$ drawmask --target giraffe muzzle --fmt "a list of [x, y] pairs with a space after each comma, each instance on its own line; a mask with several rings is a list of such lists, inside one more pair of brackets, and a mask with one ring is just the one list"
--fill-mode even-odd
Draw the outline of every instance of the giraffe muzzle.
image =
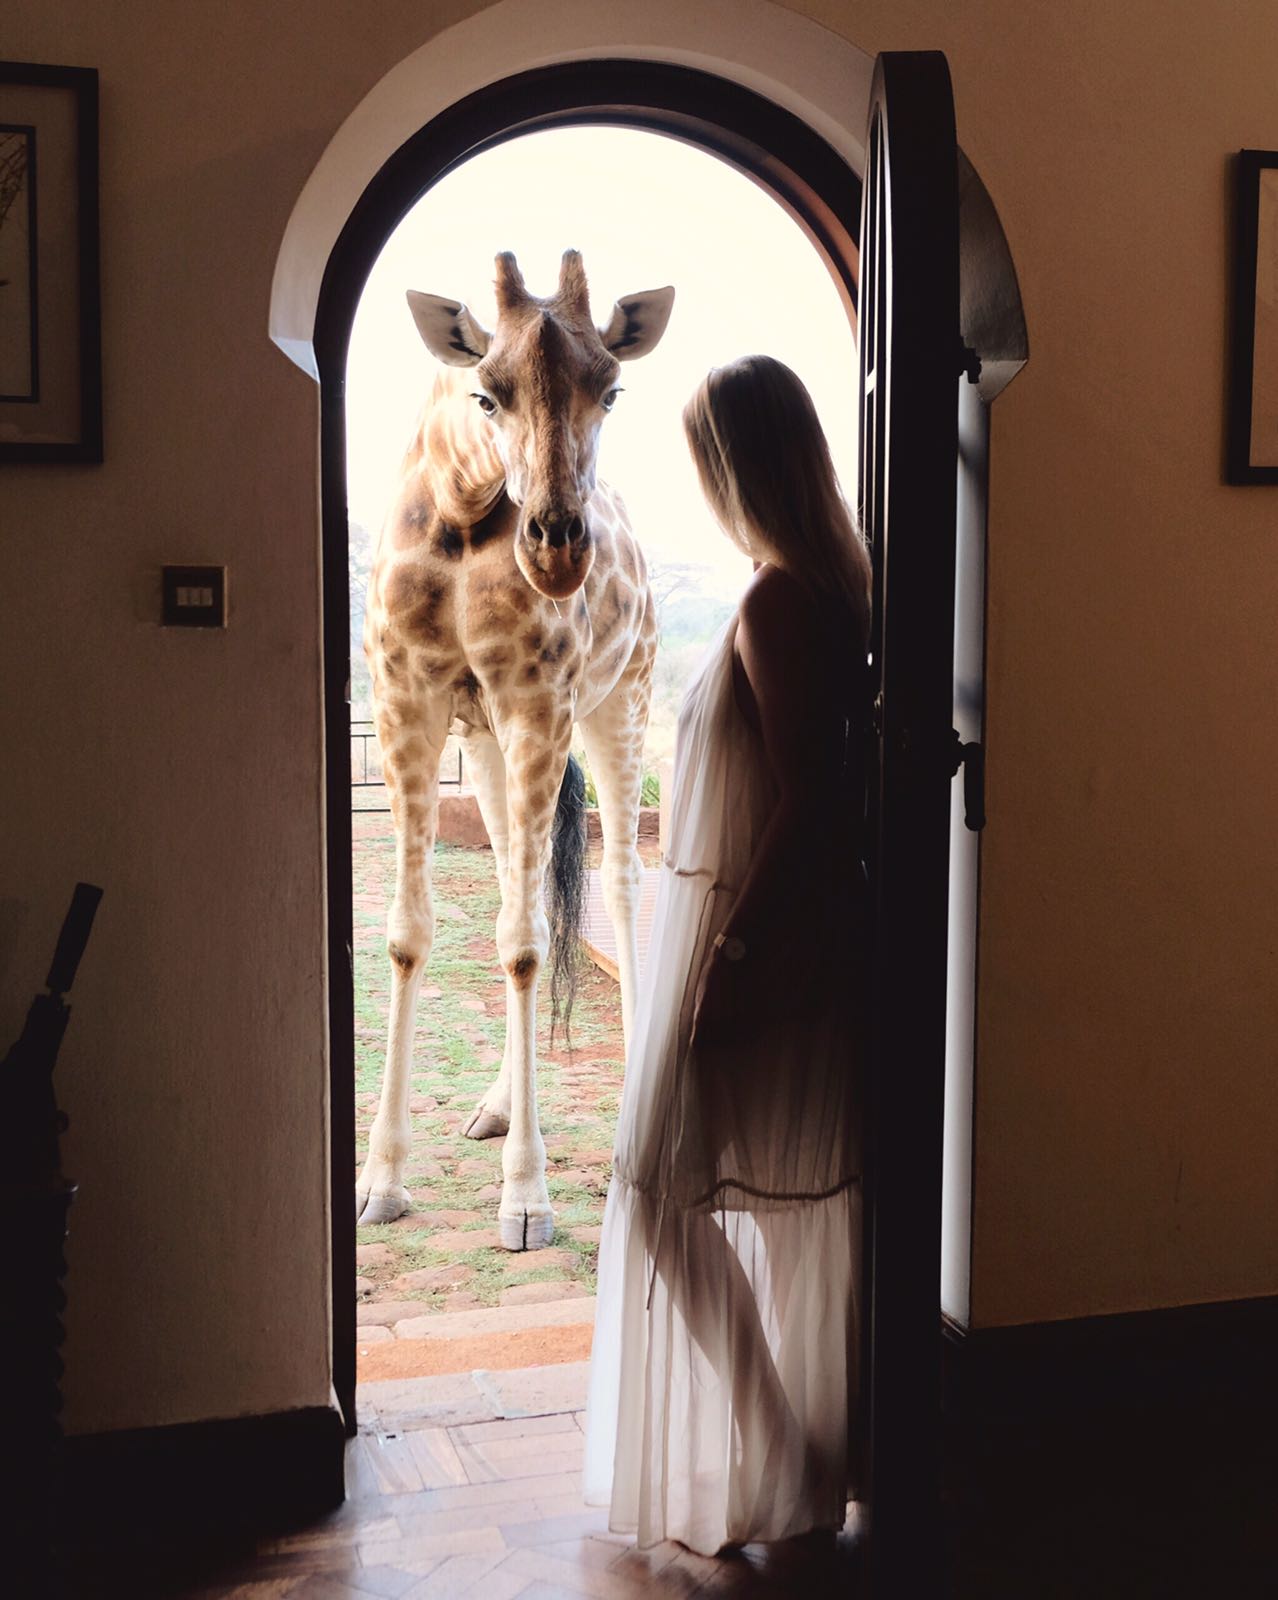
[[581, 514], [545, 514], [528, 516], [515, 547], [516, 562], [533, 589], [551, 598], [562, 599], [576, 591], [584, 582], [593, 564], [595, 551], [590, 532]]

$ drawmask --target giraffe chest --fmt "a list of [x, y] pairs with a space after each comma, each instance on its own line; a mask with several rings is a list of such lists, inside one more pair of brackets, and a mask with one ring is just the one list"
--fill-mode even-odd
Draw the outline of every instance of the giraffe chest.
[[457, 560], [441, 561], [429, 553], [401, 556], [384, 572], [372, 595], [364, 640], [377, 692], [415, 699], [447, 697], [460, 720], [491, 727], [494, 714], [532, 696], [574, 703], [593, 642], [588, 609], [574, 600], [555, 603], [535, 593], [521, 577], [508, 548], [462, 552]]
[[502, 517], [494, 528], [453, 529], [432, 518], [418, 518], [419, 537], [409, 537], [411, 517], [390, 525], [371, 581], [364, 642], [380, 702], [448, 698], [451, 715], [468, 725], [489, 727], [524, 706], [554, 705], [581, 716], [596, 706], [617, 680], [648, 620], [642, 561], [627, 534], [601, 518], [594, 566], [581, 591], [557, 602], [534, 591], [522, 577], [514, 557], [513, 530]]

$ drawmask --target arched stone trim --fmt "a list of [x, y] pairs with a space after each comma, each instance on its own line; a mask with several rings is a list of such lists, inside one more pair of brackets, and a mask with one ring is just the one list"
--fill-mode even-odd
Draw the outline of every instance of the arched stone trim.
[[551, 64], [606, 58], [653, 61], [699, 69], [750, 89], [802, 120], [860, 174], [863, 168], [863, 139], [873, 59], [838, 34], [765, 0], [714, 0], [689, 6], [685, 0], [649, 0], [641, 7], [600, 4], [593, 0], [503, 0], [442, 32], [387, 73], [340, 126], [300, 194], [283, 236], [272, 286], [269, 335], [298, 366], [318, 377], [313, 344], [321, 284], [331, 252], [354, 207], [384, 163], [426, 124], [460, 100], [503, 79]]
[[503, 141], [549, 128], [579, 125], [646, 129], [687, 142], [735, 167], [763, 188], [806, 234], [832, 276], [855, 333], [861, 199], [860, 180], [841, 155], [799, 118], [732, 80], [685, 67], [625, 58], [561, 63], [508, 77], [453, 103], [404, 142], [381, 166], [357, 201], [332, 248], [322, 279], [310, 349], [321, 384], [333, 392], [345, 370], [347, 343], [365, 283], [381, 249], [407, 212], [442, 176]]
[[979, 354], [981, 365], [977, 390], [983, 403], [990, 404], [1024, 365], [1028, 357], [1027, 331], [1012, 255], [990, 195], [961, 149], [959, 157], [960, 277], [960, 320], [963, 342]]

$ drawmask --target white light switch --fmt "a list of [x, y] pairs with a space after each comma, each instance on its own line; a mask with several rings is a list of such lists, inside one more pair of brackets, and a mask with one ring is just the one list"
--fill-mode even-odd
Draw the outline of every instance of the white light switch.
[[166, 567], [162, 571], [162, 620], [167, 625], [223, 628], [226, 624], [226, 569], [218, 567]]

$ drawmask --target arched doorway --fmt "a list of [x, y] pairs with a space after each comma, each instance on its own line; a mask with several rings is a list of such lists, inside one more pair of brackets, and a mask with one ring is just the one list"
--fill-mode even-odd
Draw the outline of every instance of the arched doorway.
[[354, 1221], [342, 1200], [349, 1181], [353, 1148], [353, 1001], [350, 982], [351, 872], [348, 808], [347, 632], [349, 624], [344, 378], [349, 335], [364, 282], [382, 245], [411, 204], [446, 173], [491, 145], [541, 129], [576, 124], [607, 124], [653, 130], [687, 140], [731, 163], [765, 187], [804, 229], [833, 276], [850, 319], [855, 323], [860, 182], [855, 173], [805, 124], [751, 91], [705, 72], [655, 63], [610, 61], [560, 65], [513, 77], [459, 102], [422, 129], [386, 162], [343, 227], [325, 271], [317, 307], [314, 350], [321, 391], [321, 506], [324, 561], [326, 772], [330, 942], [329, 1025], [333, 1224], [333, 1340], [335, 1387], [343, 1399], [354, 1392], [354, 1309], [347, 1289], [353, 1275]]
[[[351, 1170], [349, 919], [349, 836], [341, 828], [346, 802], [346, 597], [342, 379], [346, 341], [364, 273], [399, 216], [430, 183], [478, 150], [535, 128], [595, 121], [659, 130], [699, 145], [745, 170], [798, 218], [842, 287], [850, 316], [855, 316], [858, 276], [856, 246], [864, 113], [869, 101], [868, 59], [844, 40], [756, 0], [744, 4], [767, 21], [773, 42], [791, 26], [800, 39], [820, 106], [776, 77], [807, 84], [792, 38], [770, 61], [758, 37], [705, 47], [714, 22], [680, 21], [664, 6], [661, 28], [680, 42], [651, 52], [680, 59], [631, 59], [637, 52], [568, 61], [491, 80], [484, 71], [482, 87], [443, 105], [429, 122], [389, 148], [361, 191], [352, 192], [352, 161], [336, 161], [326, 221], [314, 178], [295, 213], [277, 271], [271, 330], [283, 349], [321, 381], [329, 830], [330, 986], [334, 1224], [334, 1378], [339, 1395], [353, 1413], [354, 1361], [353, 1312], [345, 1290], [351, 1274], [353, 1222], [343, 1201]], [[987, 406], [1025, 360], [1024, 327], [1009, 254], [988, 195], [959, 154], [962, 236], [959, 301], [961, 341], [979, 356], [960, 407], [959, 588], [970, 623], [955, 630], [956, 720], [968, 740], [980, 734], [982, 630]], [[966, 1009], [957, 1008], [947, 1050], [947, 1116], [958, 1137], [946, 1154], [946, 1187], [961, 1203], [970, 1180], [972, 1018], [969, 992]], [[970, 987], [975, 937], [974, 844], [964, 853], [964, 893], [951, 929], [951, 984]], [[969, 1249], [964, 1205], [956, 1206], [962, 1224], [949, 1230], [955, 1310], [962, 1321]], [[330, 149], [344, 144], [347, 157], [368, 140], [369, 120], [354, 116]], [[330, 228], [322, 270], [305, 260], [305, 241], [324, 238]], [[498, 16], [537, 8], [506, 0], [472, 23], [495, 23]], [[580, 11], [583, 30], [562, 52], [579, 58], [593, 18]], [[408, 96], [406, 79], [397, 85], [401, 114]], [[510, 39], [496, 55], [509, 60]], [[778, 101], [801, 105], [801, 116]], [[562, 23], [560, 7], [546, 13]]]

